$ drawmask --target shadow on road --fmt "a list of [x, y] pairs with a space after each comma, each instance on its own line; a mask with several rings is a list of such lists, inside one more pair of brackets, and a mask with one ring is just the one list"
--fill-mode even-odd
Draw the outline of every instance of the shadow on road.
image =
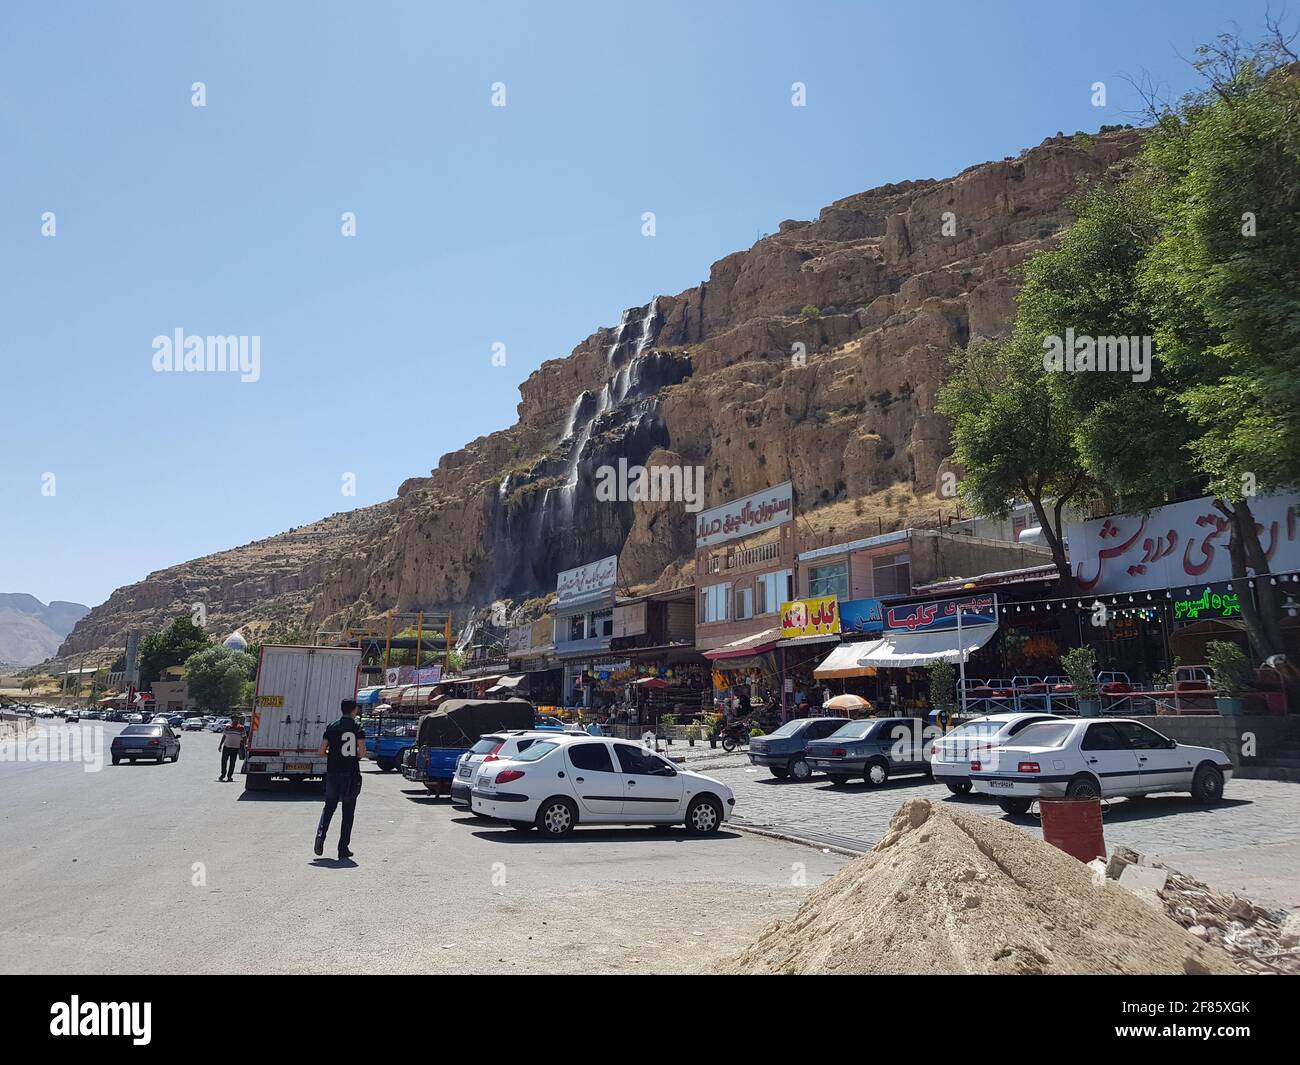
[[296, 782], [291, 781], [271, 781], [266, 790], [254, 791], [242, 790], [237, 801], [268, 802], [312, 802], [318, 804], [323, 803], [324, 789], [323, 781]]
[[[1103, 825], [1115, 825], [1197, 813], [1207, 813], [1254, 804], [1249, 800], [1239, 800], [1226, 799], [1212, 805], [1198, 804], [1188, 795], [1171, 794], [1154, 797], [1104, 800], [1102, 804]], [[1003, 819], [1019, 825], [1038, 825], [1041, 817], [1031, 814], [1017, 815], [1003, 814]]]
[[578, 843], [616, 843], [667, 841], [705, 843], [729, 839], [741, 839], [742, 835], [724, 828], [709, 836], [693, 836], [680, 827], [650, 828], [585, 828], [578, 826], [567, 836], [556, 839], [543, 836], [535, 830], [527, 832], [519, 831], [497, 822], [485, 822], [474, 819], [457, 819], [471, 822], [480, 826], [472, 835], [489, 842], [511, 844], [558, 845]]
[[313, 859], [309, 864], [310, 867], [318, 869], [340, 869], [357, 868], [358, 864], [353, 858], [344, 859], [321, 857]]

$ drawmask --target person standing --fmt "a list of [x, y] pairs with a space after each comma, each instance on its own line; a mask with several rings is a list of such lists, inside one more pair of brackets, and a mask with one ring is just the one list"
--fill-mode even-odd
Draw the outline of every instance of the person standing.
[[338, 845], [338, 859], [343, 860], [353, 856], [349, 847], [356, 800], [361, 789], [360, 760], [366, 756], [364, 731], [355, 719], [357, 705], [354, 699], [344, 699], [341, 704], [341, 717], [325, 729], [318, 756], [327, 758], [325, 803], [315, 836], [314, 854], [322, 855], [326, 835], [335, 810], [342, 804], [342, 817]]
[[233, 783], [233, 775], [238, 757], [245, 744], [245, 731], [238, 719], [232, 718], [224, 727], [219, 740], [219, 748], [221, 756], [221, 769], [219, 780]]

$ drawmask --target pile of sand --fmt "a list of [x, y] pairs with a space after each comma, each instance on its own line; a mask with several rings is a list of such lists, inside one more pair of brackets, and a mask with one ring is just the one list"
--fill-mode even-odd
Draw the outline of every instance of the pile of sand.
[[1115, 882], [1096, 878], [1087, 865], [1015, 827], [918, 799], [903, 803], [892, 819], [889, 830], [872, 851], [850, 862], [806, 900], [792, 920], [771, 923], [748, 949], [718, 966], [726, 973], [962, 973], [1231, 974], [1239, 971], [1221, 949], [1202, 942]]

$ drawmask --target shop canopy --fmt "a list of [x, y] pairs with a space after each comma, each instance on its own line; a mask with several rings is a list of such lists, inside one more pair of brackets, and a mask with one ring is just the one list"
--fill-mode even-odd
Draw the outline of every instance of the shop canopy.
[[356, 701], [359, 706], [366, 706], [377, 705], [380, 701], [380, 693], [383, 686], [372, 686], [359, 689], [356, 694]]
[[770, 628], [713, 649], [702, 652], [705, 658], [716, 661], [758, 655], [773, 650], [780, 638], [780, 628]]
[[928, 632], [904, 632], [888, 633], [881, 638], [861, 645], [857, 658], [858, 664], [865, 667], [908, 668], [923, 666], [939, 661], [957, 663], [967, 661], [971, 653], [981, 647], [993, 636], [997, 629], [995, 623], [964, 627], [959, 645], [956, 629]]
[[522, 674], [518, 675], [503, 676], [495, 685], [487, 689], [487, 694], [501, 694], [514, 693], [517, 688], [524, 682], [525, 676]]
[[814, 670], [814, 677], [818, 679], [835, 679], [868, 676], [876, 674], [873, 667], [860, 665], [858, 659], [863, 650], [878, 641], [860, 641], [842, 643], [835, 647], [831, 652]]

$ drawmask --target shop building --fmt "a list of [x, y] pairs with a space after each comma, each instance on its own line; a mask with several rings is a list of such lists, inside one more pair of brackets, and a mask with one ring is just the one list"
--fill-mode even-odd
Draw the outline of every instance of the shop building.
[[657, 722], [665, 712], [681, 717], [711, 708], [711, 667], [695, 647], [696, 617], [694, 586], [687, 586], [622, 600], [614, 608], [614, 633], [610, 647], [611, 655], [627, 655], [630, 671], [621, 697], [628, 711], [613, 724], [635, 726]]
[[612, 703], [616, 687], [615, 675], [628, 668], [628, 661], [610, 655], [610, 645], [614, 632], [614, 608], [616, 604], [617, 556], [609, 557], [560, 573], [557, 578], [557, 597], [552, 610], [554, 655], [563, 672], [561, 692], [564, 705], [595, 708]]

